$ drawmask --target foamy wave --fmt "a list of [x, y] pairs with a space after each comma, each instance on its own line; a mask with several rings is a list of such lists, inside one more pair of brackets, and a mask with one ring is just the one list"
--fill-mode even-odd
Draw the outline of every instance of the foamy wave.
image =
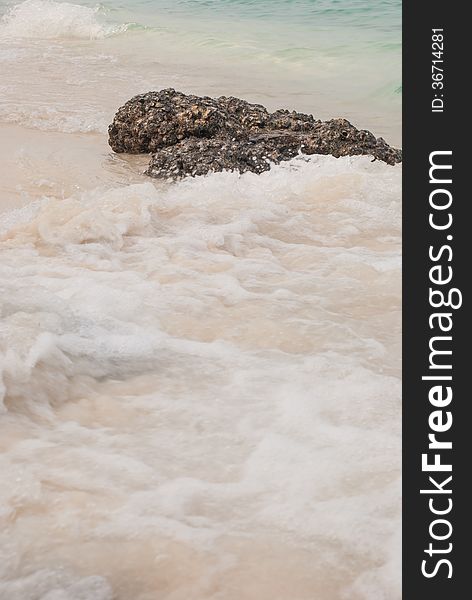
[[2, 20], [1, 34], [8, 37], [48, 39], [63, 38], [99, 39], [127, 30], [127, 25], [112, 26], [100, 22], [98, 8], [94, 9], [74, 4], [56, 2], [52, 0], [28, 0], [11, 8]]
[[[5, 507], [5, 543], [0, 535], [0, 566], [19, 579], [0, 585], [0, 597], [24, 600], [32, 589], [44, 592], [43, 598], [106, 600], [123, 589], [123, 563], [130, 598], [202, 598], [216, 600], [236, 589], [239, 600], [280, 597], [279, 589], [297, 590], [297, 599], [399, 600], [400, 450], [400, 216], [401, 166], [391, 168], [365, 157], [296, 159], [261, 175], [220, 173], [167, 185], [148, 183], [80, 193], [63, 200], [45, 198], [32, 207], [1, 217], [0, 297], [4, 298], [0, 331], [0, 392], [5, 408], [5, 449], [0, 466], [0, 504]], [[72, 570], [61, 581], [50, 565]], [[24, 547], [35, 560], [36, 575], [24, 558]]]
[[66, 133], [105, 133], [107, 129], [107, 119], [105, 115], [93, 113], [83, 115], [58, 109], [54, 107], [44, 107], [40, 108], [30, 107], [15, 107], [7, 105], [0, 109], [0, 122], [15, 124], [30, 128], [37, 129], [44, 131], [50, 131]]

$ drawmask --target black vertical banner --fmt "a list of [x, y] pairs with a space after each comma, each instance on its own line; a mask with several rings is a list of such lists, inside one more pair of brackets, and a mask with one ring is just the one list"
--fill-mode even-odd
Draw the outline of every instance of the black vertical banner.
[[472, 275], [472, 201], [470, 156], [471, 125], [468, 114], [470, 79], [470, 26], [462, 3], [431, 0], [425, 3], [407, 2], [403, 3], [403, 145], [404, 151], [403, 174], [403, 326], [403, 461], [404, 483], [403, 510], [403, 598], [407, 600], [461, 599], [469, 594], [471, 544], [470, 489], [472, 482], [472, 421], [470, 417], [471, 395], [467, 379], [471, 373], [469, 338], [472, 333], [470, 325], [469, 281]]

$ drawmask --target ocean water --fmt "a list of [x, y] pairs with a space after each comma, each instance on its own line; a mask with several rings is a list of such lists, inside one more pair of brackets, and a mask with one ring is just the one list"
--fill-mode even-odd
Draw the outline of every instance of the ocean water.
[[170, 86], [207, 95], [240, 95], [274, 109], [286, 107], [311, 113], [320, 118], [346, 117], [361, 128], [367, 128], [396, 144], [400, 143], [401, 73], [401, 2], [397, 0], [267, 0], [130, 0], [126, 2], [82, 5], [42, 0], [27, 0], [19, 5], [0, 0], [0, 9], [4, 14], [0, 30], [0, 63], [2, 71], [0, 116], [2, 120], [57, 131], [104, 132], [117, 106], [136, 92]]
[[400, 145], [400, 3], [396, 0], [127, 0], [107, 3], [0, 0], [0, 437], [0, 600], [400, 600], [400, 505], [401, 165], [391, 167], [364, 157], [301, 156], [262, 175], [223, 173], [172, 183], [152, 181], [142, 175], [147, 157], [114, 155], [106, 144], [106, 128], [117, 108], [136, 93], [171, 86], [183, 91], [211, 95], [232, 94], [276, 108], [295, 108], [326, 118], [341, 116]]

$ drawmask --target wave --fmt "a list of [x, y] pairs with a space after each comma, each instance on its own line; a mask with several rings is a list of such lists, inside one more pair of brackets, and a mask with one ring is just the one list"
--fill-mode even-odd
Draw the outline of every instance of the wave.
[[[312, 295], [319, 298], [316, 319], [293, 321], [293, 331], [281, 329], [270, 343], [283, 352], [307, 351], [333, 337], [332, 327], [338, 332], [337, 350], [356, 355], [366, 367], [377, 362], [386, 373], [392, 366], [380, 345], [371, 345], [368, 336], [353, 338], [346, 324], [336, 321], [360, 303], [364, 293], [361, 280], [384, 279], [378, 310], [386, 297], [397, 294], [397, 276], [400, 266], [400, 207], [401, 166], [391, 167], [370, 161], [368, 157], [344, 158], [300, 156], [261, 175], [224, 172], [186, 180], [174, 185], [151, 182], [108, 189], [97, 188], [65, 199], [47, 198], [0, 217], [0, 249], [12, 262], [11, 275], [25, 269], [25, 282], [6, 276], [2, 282], [7, 288], [4, 298], [18, 298], [11, 306], [15, 313], [29, 275], [32, 290], [37, 284], [43, 291], [52, 284], [49, 295], [28, 293], [23, 302], [51, 302], [57, 282], [46, 277], [41, 281], [44, 253], [49, 264], [78, 300], [76, 318], [69, 320], [70, 300], [45, 308], [46, 312], [64, 311], [64, 331], [56, 340], [87, 334], [86, 302], [80, 307], [82, 293], [97, 291], [93, 305], [102, 292], [109, 300], [90, 318], [105, 329], [110, 325], [110, 307], [125, 302], [123, 289], [133, 301], [118, 318], [107, 352], [105, 338], [76, 345], [88, 349], [63, 365], [72, 378], [77, 364], [103, 376], [112, 376], [122, 357], [121, 374], [126, 377], [127, 358], [114, 347], [118, 331], [130, 333], [128, 348], [139, 347], [140, 341], [154, 338], [138, 324], [143, 315], [156, 333], [149, 356], [130, 356], [132, 374], [137, 365], [145, 370], [163, 342], [162, 327], [176, 309], [200, 311], [200, 302], [215, 303], [215, 317], [221, 306], [252, 305], [245, 308], [255, 310], [268, 302], [269, 310], [287, 310], [286, 317], [292, 322], [291, 310], [298, 303], [302, 304]], [[23, 396], [33, 398], [42, 388], [30, 379], [38, 362], [28, 360], [21, 367], [32, 372], [21, 383], [32, 386]], [[343, 297], [357, 277], [359, 286], [352, 298]], [[143, 299], [136, 287], [150, 292], [149, 303], [139, 307]], [[195, 320], [193, 338], [206, 337]], [[263, 342], [243, 333], [256, 348]], [[41, 369], [48, 365], [47, 351]], [[31, 345], [38, 332], [33, 327]], [[183, 320], [190, 327], [189, 314]], [[78, 324], [77, 333], [68, 330]], [[301, 326], [300, 335], [291, 336]]]
[[[37, 592], [74, 599], [109, 600], [120, 589], [123, 563], [130, 571], [129, 597], [220, 598], [219, 590], [238, 590], [239, 599], [277, 597], [271, 581], [299, 591], [299, 598], [399, 599], [399, 529], [400, 399], [399, 354], [401, 165], [392, 168], [366, 158], [300, 157], [261, 175], [220, 173], [170, 184], [146, 183], [81, 192], [65, 199], [47, 198], [0, 218], [0, 296], [4, 298], [0, 331], [0, 394], [6, 413], [4, 466], [0, 480], [6, 518], [27, 512], [29, 527], [17, 528], [4, 545], [0, 534], [0, 566], [15, 561], [15, 580], [0, 583], [0, 597], [37, 598]], [[24, 564], [22, 549], [34, 540], [42, 540], [34, 568]], [[80, 580], [88, 573], [107, 577]]]
[[80, 114], [76, 111], [67, 111], [63, 108], [47, 107], [21, 107], [7, 104], [0, 108], [0, 122], [13, 124], [44, 131], [67, 133], [97, 133], [106, 134], [108, 117], [97, 110], [91, 110], [84, 114]]
[[100, 39], [121, 33], [128, 29], [128, 24], [112, 25], [101, 22], [100, 15], [100, 8], [91, 8], [75, 4], [54, 2], [54, 0], [27, 0], [12, 7], [3, 17], [0, 32], [4, 37], [15, 38], [51, 39], [63, 38], [84, 39]]

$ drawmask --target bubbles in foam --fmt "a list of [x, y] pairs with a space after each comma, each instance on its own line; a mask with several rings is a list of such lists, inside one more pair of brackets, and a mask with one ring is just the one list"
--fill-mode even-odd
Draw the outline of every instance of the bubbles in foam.
[[5, 513], [0, 514], [9, 542], [0, 551], [0, 562], [10, 560], [0, 591], [9, 598], [35, 598], [32, 589], [56, 598], [106, 600], [169, 598], [244, 599], [397, 600], [399, 575], [400, 370], [400, 214], [401, 166], [393, 168], [361, 158], [314, 157], [307, 162], [300, 157], [263, 175], [222, 173], [169, 185], [148, 183], [81, 193], [64, 200], [49, 197], [26, 209], [2, 217], [0, 284], [2, 300], [1, 350], [4, 412], [2, 473], [14, 473], [15, 485], [1, 485]]
[[100, 577], [87, 577], [78, 579], [63, 571], [42, 570], [32, 573], [27, 577], [11, 581], [4, 584], [0, 583], [0, 597], [11, 600], [113, 600], [113, 593], [106, 580]]

